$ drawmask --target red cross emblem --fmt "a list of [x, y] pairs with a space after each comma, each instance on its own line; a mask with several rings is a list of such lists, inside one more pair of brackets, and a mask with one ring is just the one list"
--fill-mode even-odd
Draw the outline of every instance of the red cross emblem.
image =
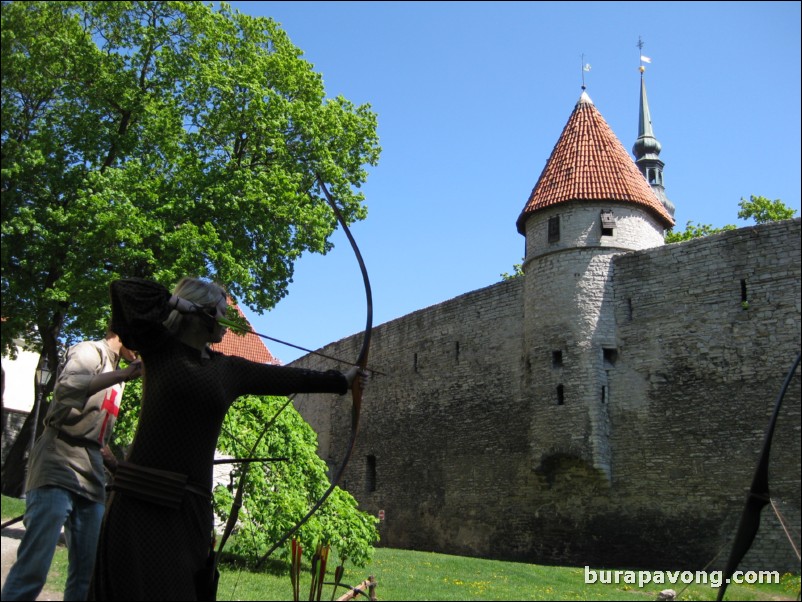
[[100, 431], [98, 442], [103, 445], [107, 424], [110, 416], [118, 417], [120, 402], [118, 399], [119, 391], [117, 385], [108, 389], [100, 409], [106, 413]]
[[117, 387], [113, 387], [108, 389], [102, 405], [100, 409], [106, 411], [115, 417], [119, 416], [118, 415], [120, 403], [117, 401], [118, 391]]

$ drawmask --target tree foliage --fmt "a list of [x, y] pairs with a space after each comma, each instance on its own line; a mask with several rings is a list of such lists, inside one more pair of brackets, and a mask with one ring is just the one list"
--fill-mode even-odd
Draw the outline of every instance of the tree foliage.
[[718, 228], [711, 225], [703, 224], [696, 225], [694, 222], [689, 220], [686, 224], [686, 230], [679, 232], [675, 232], [672, 230], [666, 231], [665, 240], [667, 244], [689, 240], [725, 231], [737, 229], [736, 225], [726, 225]]
[[[217, 8], [198, 2], [149, 1], [23, 2], [2, 2], [2, 160], [2, 355], [15, 356], [17, 339], [30, 349], [38, 349], [56, 366], [59, 346], [102, 335], [109, 315], [108, 283], [117, 278], [135, 276], [156, 280], [169, 288], [184, 274], [221, 281], [236, 300], [261, 313], [285, 296], [295, 262], [304, 252], [327, 253], [336, 221], [317, 184], [318, 177], [330, 187], [349, 223], [367, 216], [359, 188], [380, 156], [375, 115], [368, 105], [356, 106], [343, 97], [326, 99], [322, 79], [274, 20], [243, 15], [221, 2]], [[271, 503], [260, 520], [263, 528], [288, 521], [277, 508], [282, 503], [300, 504], [301, 489], [324, 478], [319, 465], [307, 470], [308, 478], [291, 495], [294, 462], [269, 473], [287, 475], [263, 485], [288, 497]], [[342, 493], [311, 528], [326, 533], [326, 517], [338, 513], [361, 525], [366, 540], [372, 537], [366, 517], [348, 509]], [[128, 390], [118, 432], [134, 432], [136, 388]], [[271, 452], [301, 437], [298, 419], [270, 440]], [[26, 440], [12, 448], [4, 468], [3, 483], [11, 482], [6, 467], [21, 467]], [[313, 462], [314, 448], [307, 443], [297, 461], [305, 465]]]
[[[796, 210], [787, 206], [779, 199], [772, 201], [764, 197], [752, 195], [748, 201], [742, 197], [739, 204], [738, 218], [745, 220], [754, 219], [755, 223], [760, 224], [794, 218]], [[718, 228], [705, 224], [696, 225], [691, 221], [687, 221], [685, 231], [676, 232], [669, 230], [665, 236], [665, 243], [671, 243], [680, 242], [721, 232], [736, 229], [736, 225], [726, 225]]]
[[349, 222], [367, 215], [357, 188], [367, 179], [365, 167], [378, 161], [376, 118], [368, 105], [356, 106], [342, 97], [325, 99], [322, 79], [273, 20], [242, 15], [222, 3], [217, 10], [196, 2], [4, 2], [2, 13], [2, 236], [3, 353], [13, 353], [12, 339], [23, 338], [33, 347], [98, 335], [108, 318], [108, 282], [122, 276], [141, 276], [172, 286], [184, 274], [209, 277], [225, 283], [234, 297], [261, 313], [285, 295], [295, 261], [304, 251], [326, 253], [336, 221], [316, 184], [317, 175], [330, 184]]
[[511, 280], [524, 275], [523, 268], [523, 258], [521, 263], [513, 264], [513, 269], [512, 273], [504, 272], [500, 274], [502, 281], [506, 281]]
[[[286, 461], [250, 465], [248, 470], [246, 491], [237, 537], [233, 544], [233, 550], [254, 558], [259, 556], [302, 518], [312, 504], [320, 498], [329, 486], [326, 464], [317, 455], [317, 436], [291, 404], [278, 417], [254, 451], [255, 457], [288, 457]], [[364, 566], [370, 559], [373, 544], [380, 539], [376, 527], [378, 519], [365, 513], [357, 512], [357, 501], [341, 488], [337, 488], [299, 533], [304, 549], [311, 554], [317, 542], [326, 542], [357, 566]], [[250, 452], [264, 429], [263, 416], [274, 416], [286, 400], [282, 398], [249, 396], [238, 400], [238, 411], [227, 416], [219, 444], [220, 451], [239, 458]], [[215, 507], [222, 518], [227, 518], [234, 492], [219, 486], [215, 493]], [[235, 487], [244, 466], [233, 467]], [[289, 556], [288, 547], [278, 552], [283, 556]]]
[[797, 211], [785, 205], [780, 199], [770, 200], [766, 197], [751, 195], [749, 200], [742, 198], [739, 204], [738, 218], [746, 220], [751, 218], [758, 224], [784, 220], [793, 218], [796, 215]]

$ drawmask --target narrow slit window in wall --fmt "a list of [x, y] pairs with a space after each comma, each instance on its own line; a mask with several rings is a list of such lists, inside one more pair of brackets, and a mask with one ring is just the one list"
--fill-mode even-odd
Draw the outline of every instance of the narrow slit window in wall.
[[608, 400], [608, 387], [604, 384], [601, 388], [601, 402], [602, 404], [606, 404]]
[[560, 384], [557, 387], [556, 391], [557, 395], [557, 405], [564, 405], [564, 385]]
[[414, 354], [413, 363], [413, 369], [416, 374], [418, 371], [418, 354], [416, 353]]
[[615, 224], [615, 220], [612, 210], [601, 210], [601, 230], [602, 236], [611, 236], [614, 234]]
[[549, 218], [548, 224], [548, 242], [551, 243], [558, 242], [560, 239], [560, 220], [559, 216]]
[[563, 355], [561, 350], [552, 351], [552, 365], [555, 369], [563, 366]]
[[741, 290], [741, 307], [744, 311], [749, 309], [749, 304], [747, 290], [747, 282], [744, 278], [740, 280]]
[[603, 348], [603, 358], [605, 363], [611, 366], [615, 365], [617, 361], [618, 355], [617, 349], [613, 348]]
[[376, 457], [373, 455], [368, 455], [366, 459], [366, 490], [369, 492], [375, 492], [377, 487], [376, 478]]

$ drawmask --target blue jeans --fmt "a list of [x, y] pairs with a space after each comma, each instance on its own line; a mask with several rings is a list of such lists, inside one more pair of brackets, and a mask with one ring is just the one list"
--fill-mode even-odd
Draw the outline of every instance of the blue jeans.
[[1, 594], [2, 601], [35, 600], [44, 586], [63, 525], [67, 541], [69, 563], [68, 576], [64, 593], [64, 601], [82, 601], [86, 599], [95, 561], [96, 552], [105, 506], [64, 489], [48, 486], [27, 491], [24, 524], [26, 529], [17, 552], [17, 560], [10, 570]]

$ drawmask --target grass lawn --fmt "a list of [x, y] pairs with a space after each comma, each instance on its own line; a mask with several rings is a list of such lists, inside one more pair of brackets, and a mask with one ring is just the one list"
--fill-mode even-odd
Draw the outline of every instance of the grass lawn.
[[[343, 582], [354, 586], [373, 574], [377, 583], [376, 593], [379, 600], [653, 600], [662, 589], [672, 589], [679, 592], [686, 586], [680, 581], [674, 585], [668, 582], [669, 574], [664, 584], [649, 584], [643, 587], [625, 582], [622, 573], [618, 583], [599, 583], [601, 574], [596, 570], [596, 583], [585, 584], [585, 568], [547, 566], [470, 558], [431, 553], [378, 548], [369, 567], [356, 568], [347, 564]], [[222, 564], [218, 600], [292, 600], [288, 567], [275, 560], [261, 572], [254, 572], [229, 564]], [[730, 585], [725, 600], [797, 600], [801, 581], [798, 575], [782, 575], [780, 584]], [[66, 574], [66, 550], [59, 545], [48, 581], [48, 588], [63, 591]], [[692, 585], [683, 591], [680, 600], [716, 600], [717, 589], [706, 585]], [[2, 496], [2, 520], [19, 515], [24, 509], [24, 502]], [[301, 575], [301, 599], [308, 599], [310, 577], [308, 568]], [[332, 590], [326, 585], [322, 599], [330, 599]], [[330, 558], [331, 575], [337, 559]]]
[[[662, 589], [672, 589], [680, 593], [684, 586], [681, 580], [678, 584], [648, 585], [642, 588], [623, 582], [623, 574], [619, 584], [585, 584], [585, 568], [555, 567], [452, 556], [440, 554], [380, 548], [375, 551], [371, 565], [364, 568], [347, 567], [343, 582], [354, 586], [373, 574], [377, 583], [376, 595], [380, 600], [655, 600]], [[229, 566], [223, 568], [218, 594], [218, 600], [291, 600], [290, 580], [286, 569], [273, 564], [268, 573], [255, 574]], [[799, 576], [786, 575], [778, 585], [729, 585], [725, 600], [795, 600], [799, 589]], [[682, 592], [680, 600], [716, 600], [717, 589], [706, 585], [692, 585]], [[308, 571], [301, 576], [301, 599], [307, 599], [310, 577]], [[323, 599], [331, 599], [331, 587], [325, 587]]]

